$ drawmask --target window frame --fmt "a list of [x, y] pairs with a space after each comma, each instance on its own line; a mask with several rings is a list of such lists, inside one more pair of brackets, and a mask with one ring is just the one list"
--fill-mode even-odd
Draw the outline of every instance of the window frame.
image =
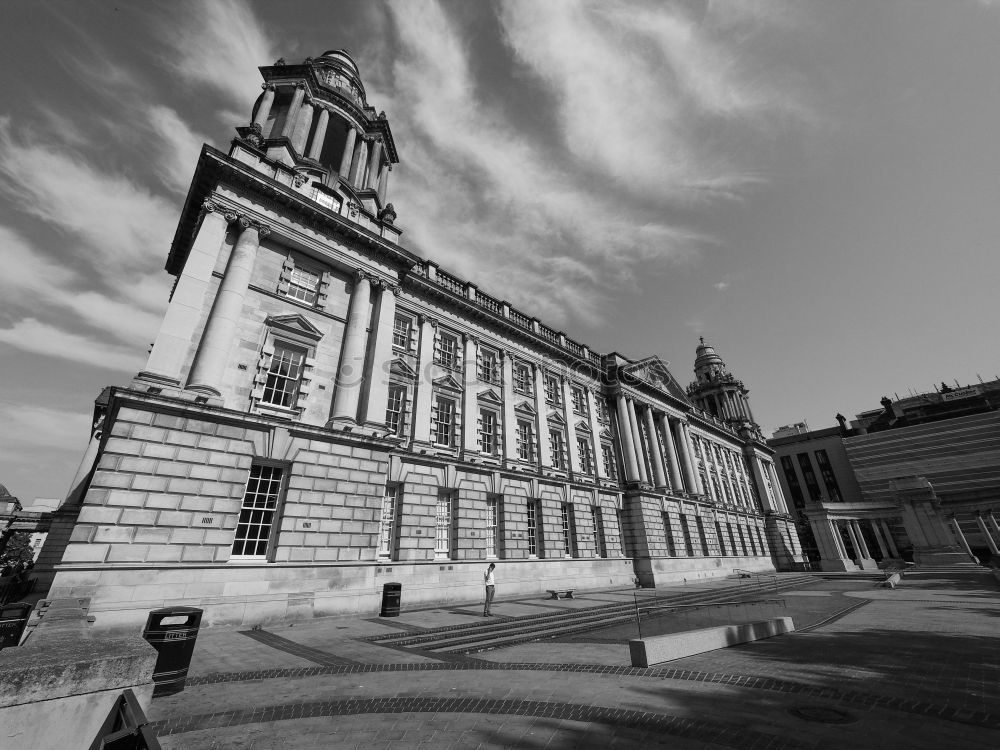
[[[386, 427], [392, 435], [399, 437], [405, 437], [406, 433], [406, 425], [408, 394], [408, 385], [397, 383], [390, 383], [387, 392], [387, 403], [385, 421]], [[394, 397], [395, 394], [400, 394], [398, 401], [398, 411], [393, 411]], [[390, 419], [391, 415], [395, 415], [395, 420]]]
[[512, 378], [513, 382], [513, 391], [519, 395], [533, 396], [533, 385], [534, 379], [531, 365], [523, 362], [515, 362], [513, 366]]
[[401, 486], [387, 484], [382, 498], [381, 513], [379, 520], [379, 528], [377, 554], [377, 559], [391, 561], [395, 559], [396, 547], [396, 536], [398, 532], [398, 516], [400, 505]]
[[[516, 424], [517, 434], [516, 441], [517, 456], [518, 460], [533, 463], [535, 462], [536, 451], [535, 440], [535, 426], [533, 420], [521, 418], [516, 418]], [[522, 433], [522, 427], [527, 427], [527, 438]], [[524, 448], [527, 448], [527, 457], [524, 456]]]
[[[462, 343], [460, 335], [443, 330], [439, 328], [436, 336], [434, 356], [434, 364], [452, 370], [456, 371], [460, 369], [462, 359], [460, 350], [461, 350]], [[447, 340], [453, 346], [447, 354], [445, 343]]]
[[[233, 562], [272, 562], [280, 531], [280, 525], [288, 479], [287, 467], [281, 463], [263, 460], [255, 461], [251, 465], [240, 506], [234, 538], [229, 550], [229, 560]], [[263, 511], [271, 514], [267, 526], [267, 536], [263, 538], [264, 552], [251, 554], [235, 553], [237, 545], [242, 542], [245, 550], [250, 537], [245, 537], [241, 540], [239, 536], [241, 526], [250, 524], [249, 519], [243, 524], [244, 511]], [[247, 507], [246, 503], [251, 484], [255, 479], [254, 470], [260, 470], [262, 475], [266, 469], [270, 475], [267, 480], [269, 483], [278, 482], [274, 495], [274, 506], [270, 508], [265, 507], [259, 508]], [[262, 539], [258, 534], [254, 541], [259, 545]], [[274, 472], [278, 472], [278, 478], [274, 479]], [[257, 476], [258, 483], [262, 477]]]
[[[411, 352], [413, 347], [414, 329], [414, 320], [413, 316], [397, 311], [394, 316], [392, 338], [392, 350], [406, 353]], [[397, 336], [402, 336], [405, 342], [402, 344], [397, 343]], [[405, 323], [405, 328], [401, 329], [396, 325], [401, 321]]]
[[435, 516], [435, 538], [434, 559], [452, 559], [454, 552], [454, 521], [457, 510], [457, 491], [446, 489], [438, 491]]
[[[273, 352], [266, 373], [266, 379], [262, 394], [258, 403], [266, 408], [292, 410], [296, 409], [300, 391], [306, 367], [306, 361], [309, 357], [309, 347], [296, 343], [291, 343], [282, 338], [275, 337], [272, 343]], [[282, 360], [278, 355], [279, 350], [299, 356], [296, 366], [298, 371], [294, 378], [276, 371], [276, 367], [281, 367]], [[267, 400], [268, 392], [283, 394], [287, 403]], [[274, 384], [280, 381], [283, 385], [294, 382], [294, 386], [292, 390], [277, 389]]]
[[[477, 429], [480, 452], [486, 455], [495, 456], [501, 454], [500, 412], [492, 407], [480, 406], [478, 420]], [[492, 422], [492, 430], [488, 433], [487, 428], [488, 422]], [[487, 436], [492, 441], [492, 445], [487, 447]]]
[[476, 372], [477, 380], [493, 384], [501, 384], [501, 373], [502, 368], [499, 350], [490, 347], [480, 346], [477, 355]]
[[[304, 264], [292, 257], [292, 268], [288, 271], [287, 282], [287, 288], [284, 292], [284, 296], [310, 307], [316, 307], [319, 300], [321, 286], [323, 279], [323, 272], [308, 264]], [[296, 273], [303, 275], [315, 276], [315, 283], [310, 291], [306, 284], [297, 283]], [[304, 297], [294, 293], [293, 290], [303, 290]]]
[[[458, 400], [453, 396], [435, 393], [433, 401], [432, 418], [432, 441], [435, 446], [446, 448], [454, 448], [456, 444], [456, 439], [458, 416]], [[441, 430], [442, 403], [448, 405], [450, 412], [450, 421], [447, 425], [448, 437], [447, 442], [438, 441]]]
[[563, 471], [567, 470], [567, 458], [564, 432], [563, 428], [549, 425], [549, 435], [550, 457], [552, 468]]
[[547, 405], [555, 407], [561, 407], [563, 403], [562, 385], [558, 377], [547, 373], [544, 377], [545, 393], [545, 401]]

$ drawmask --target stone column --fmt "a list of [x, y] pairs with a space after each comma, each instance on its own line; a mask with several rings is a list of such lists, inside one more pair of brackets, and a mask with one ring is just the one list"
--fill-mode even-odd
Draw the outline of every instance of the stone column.
[[379, 176], [379, 172], [382, 150], [382, 143], [380, 139], [375, 139], [371, 147], [371, 158], [370, 156], [365, 183], [365, 187], [375, 187]]
[[889, 527], [887, 521], [883, 520], [878, 521], [881, 525], [884, 537], [887, 543], [892, 556], [895, 559], [900, 559], [900, 555], [896, 546]]
[[198, 324], [212, 280], [212, 275], [226, 236], [229, 221], [235, 220], [235, 213], [226, 215], [209, 199], [203, 203], [203, 214], [200, 227], [177, 282], [145, 367], [136, 377], [141, 380], [178, 385], [188, 352], [195, 341]]
[[623, 393], [619, 393], [617, 397], [617, 414], [619, 438], [621, 442], [624, 457], [626, 477], [628, 481], [639, 481], [641, 477], [638, 467], [638, 462], [634, 445], [628, 414], [627, 399]]
[[649, 483], [649, 478], [646, 466], [646, 462], [643, 450], [643, 444], [639, 429], [639, 425], [635, 410], [634, 399], [628, 398], [626, 403], [629, 425], [635, 450], [635, 454], [638, 466], [638, 470], [639, 480], [645, 483]]
[[293, 96], [293, 99], [289, 107], [285, 122], [280, 135], [285, 137], [291, 138], [299, 117], [305, 93], [305, 88], [304, 84], [300, 82], [296, 86]]
[[341, 362], [338, 373], [333, 409], [332, 420], [357, 421], [360, 396], [362, 388], [370, 308], [371, 277], [365, 271], [356, 271], [354, 289], [351, 297], [350, 308], [342, 348]]
[[387, 158], [383, 163], [380, 171], [378, 185], [378, 196], [380, 204], [384, 206], [385, 205], [387, 190], [387, 184], [389, 173], [392, 169], [392, 167]]
[[879, 528], [879, 524], [878, 520], [873, 520], [871, 523], [871, 527], [877, 543], [878, 545], [881, 557], [885, 560], [890, 558], [890, 556], [882, 535]]
[[387, 407], [391, 363], [393, 358], [392, 341], [395, 315], [396, 299], [399, 289], [398, 285], [382, 282], [380, 286], [373, 328], [375, 338], [371, 369], [366, 379], [368, 390], [363, 419], [365, 423], [378, 427], [384, 427]]
[[538, 422], [537, 428], [538, 454], [539, 466], [546, 466], [551, 467], [552, 463], [550, 442], [548, 433], [547, 412], [548, 408], [545, 400], [544, 373], [540, 367], [533, 364], [535, 387], [535, 404]]
[[361, 188], [367, 162], [368, 148], [368, 143], [366, 139], [362, 138], [357, 140], [351, 167], [349, 180], [357, 189]]
[[682, 421], [678, 424], [683, 440], [684, 452], [686, 457], [687, 467], [690, 477], [692, 492], [702, 495], [706, 494], [706, 488], [702, 487], [700, 474], [695, 469], [694, 463], [695, 457], [693, 451], [689, 427], [688, 423]]
[[308, 137], [312, 124], [314, 113], [314, 108], [310, 100], [307, 100], [302, 103], [301, 111], [297, 118], [296, 126], [292, 138], [292, 146], [295, 152], [300, 155], [304, 154]]
[[651, 406], [647, 406], [644, 410], [644, 416], [647, 433], [649, 437], [649, 449], [651, 454], [654, 482], [656, 487], [661, 488], [666, 488], [667, 484], [666, 473], [664, 468], [661, 449], [660, 449], [658, 437]]
[[567, 430], [567, 464], [570, 471], [575, 474], [582, 472], [577, 449], [577, 439], [575, 421], [576, 416], [572, 404], [572, 393], [570, 381], [564, 378], [560, 378], [563, 397], [563, 413], [566, 418]]
[[502, 374], [503, 410], [503, 430], [504, 452], [506, 459], [513, 460], [517, 458], [517, 419], [515, 411], [515, 395], [513, 389], [513, 358], [508, 352], [500, 351]]
[[669, 416], [665, 414], [659, 418], [660, 438], [666, 451], [669, 476], [671, 481], [671, 485], [674, 490], [681, 490], [683, 486], [677, 452], [675, 448]]
[[774, 499], [775, 509], [779, 512], [785, 514], [789, 514], [788, 506], [776, 474], [773, 463], [766, 463], [766, 468], [769, 474]]
[[851, 522], [860, 546], [860, 552], [863, 559], [871, 559], [871, 555], [864, 538], [862, 529], [861, 529], [859, 521], [855, 520]]
[[346, 179], [349, 177], [350, 169], [354, 153], [356, 139], [358, 130], [353, 125], [349, 125], [347, 129], [347, 136], [339, 171], [340, 178]]
[[601, 431], [601, 424], [597, 417], [596, 398], [593, 392], [588, 387], [585, 391], [587, 402], [592, 439], [591, 442], [591, 447], [593, 454], [593, 459], [595, 476], [601, 479], [607, 479], [608, 477], [604, 467], [602, 452], [600, 435]]
[[848, 520], [846, 522], [848, 534], [851, 540], [854, 553], [854, 559], [859, 565], [864, 558], [854, 525], [854, 521]]
[[330, 116], [329, 111], [325, 108], [321, 108], [320, 111], [316, 129], [314, 133], [309, 151], [308, 158], [318, 161], [322, 152], [326, 136]]
[[993, 556], [1000, 555], [1000, 549], [998, 549], [997, 544], [990, 532], [981, 514], [977, 512], [976, 519], [978, 524], [987, 541], [988, 546]]
[[264, 94], [254, 119], [253, 124], [258, 126], [262, 130], [267, 121], [275, 96], [275, 87], [273, 84], [265, 83], [261, 85], [264, 90]]
[[958, 520], [955, 516], [951, 516], [949, 519], [960, 545], [970, 558], [975, 558], [973, 553], [961, 528]]
[[231, 350], [237, 338], [238, 324], [243, 314], [243, 305], [251, 277], [260, 239], [268, 234], [270, 230], [243, 217], [238, 217], [240, 233], [231, 255], [206, 325], [188, 381], [188, 389], [214, 396], [221, 396], [222, 383]]
[[413, 436], [415, 442], [430, 443], [430, 437], [433, 390], [432, 382], [435, 333], [438, 322], [432, 318], [421, 316], [419, 320], [420, 324], [420, 331], [416, 383], [415, 411], [413, 421]]
[[462, 445], [466, 454], [479, 453], [479, 448], [477, 444], [478, 432], [478, 401], [476, 396], [478, 339], [470, 335], [465, 335], [463, 356], [462, 387], [463, 416], [462, 423]]

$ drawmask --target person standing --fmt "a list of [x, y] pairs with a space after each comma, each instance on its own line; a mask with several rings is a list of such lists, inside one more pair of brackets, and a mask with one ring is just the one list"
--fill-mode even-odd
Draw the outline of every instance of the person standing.
[[491, 562], [484, 575], [485, 589], [485, 600], [483, 616], [492, 616], [490, 610], [491, 605], [495, 592], [495, 575], [494, 577], [495, 563]]

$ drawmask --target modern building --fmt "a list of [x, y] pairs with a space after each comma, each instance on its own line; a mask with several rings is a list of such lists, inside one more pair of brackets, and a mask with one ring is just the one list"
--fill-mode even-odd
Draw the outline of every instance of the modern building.
[[800, 434], [776, 434], [768, 443], [776, 452], [782, 486], [800, 520], [800, 533], [807, 556], [827, 571], [877, 567], [878, 562], [903, 559], [925, 564], [950, 564], [999, 559], [1000, 530], [995, 515], [1000, 509], [1000, 380], [959, 388], [943, 385], [934, 392], [893, 399], [882, 397], [880, 409], [863, 412], [848, 426], [845, 417], [837, 415], [839, 426]]
[[96, 403], [92, 440], [37, 566], [54, 574], [50, 595], [89, 597], [100, 626], [135, 625], [153, 608], [180, 602], [205, 608], [207, 622], [247, 623], [348, 612], [376, 612], [385, 582], [402, 582], [404, 604], [467, 601], [481, 596], [483, 560], [498, 560], [498, 587], [505, 596], [569, 587], [584, 589], [726, 575], [734, 569], [792, 568], [803, 559], [765, 441], [750, 411], [747, 392], [705, 342], [697, 348], [696, 380], [686, 393], [661, 359], [602, 354], [404, 248], [387, 186], [398, 157], [387, 116], [370, 105], [355, 62], [342, 50], [295, 65], [280, 61], [262, 69], [263, 91], [227, 153], [203, 147], [165, 266], [177, 281], [147, 364], [128, 387], [106, 389]]

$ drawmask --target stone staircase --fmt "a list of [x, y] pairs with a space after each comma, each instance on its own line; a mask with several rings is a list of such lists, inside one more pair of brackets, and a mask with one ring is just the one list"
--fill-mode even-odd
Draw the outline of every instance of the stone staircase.
[[[495, 649], [548, 638], [572, 635], [635, 620], [636, 613], [633, 601], [516, 617], [495, 617], [481, 622], [430, 629], [423, 632], [409, 632], [370, 637], [365, 640], [376, 644], [428, 653], [460, 655]], [[645, 597], [639, 603], [645, 617], [666, 614], [672, 607], [747, 602], [772, 597], [782, 591], [815, 582], [814, 575], [781, 575], [763, 590], [743, 582], [705, 590]]]

